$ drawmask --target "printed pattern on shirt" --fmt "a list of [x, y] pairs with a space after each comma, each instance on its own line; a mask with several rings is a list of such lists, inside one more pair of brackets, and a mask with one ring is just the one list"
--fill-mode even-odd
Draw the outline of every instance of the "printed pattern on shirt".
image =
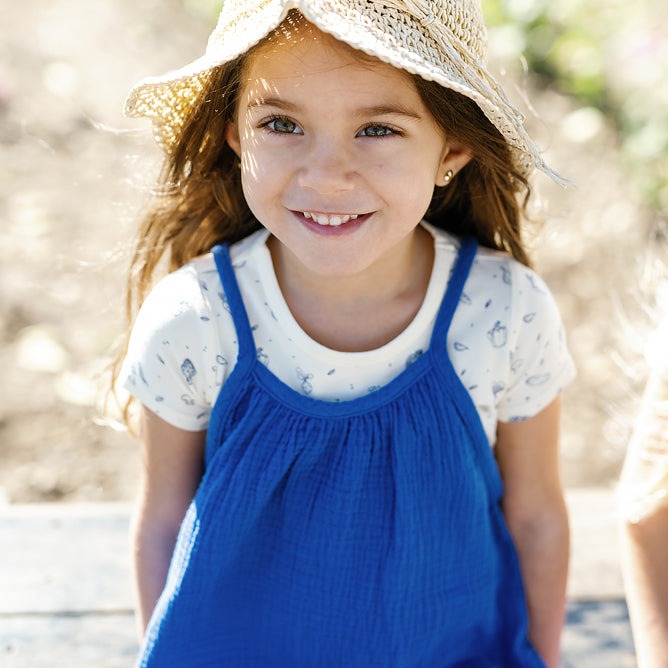
[[[448, 348], [453, 366], [475, 403], [489, 439], [492, 444], [498, 420], [509, 422], [528, 418], [546, 406], [572, 379], [573, 369], [558, 311], [544, 283], [534, 272], [501, 253], [480, 249], [449, 331]], [[181, 428], [193, 430], [206, 429], [210, 410], [237, 357], [237, 340], [228, 305], [211, 254], [195, 260], [164, 279], [154, 289], [142, 307], [134, 328], [124, 368], [128, 390], [165, 420]], [[233, 265], [252, 327], [258, 359], [290, 388], [305, 395], [329, 401], [346, 401], [381, 388], [414, 362], [429, 347], [432, 326], [447, 284], [431, 285], [417, 317], [420, 327], [409, 327], [386, 347], [367, 353], [344, 353], [329, 350], [309, 339], [293, 319], [279, 291], [266, 244], [266, 231], [262, 230], [231, 247]], [[456, 255], [456, 244], [447, 234], [428, 228], [435, 236], [436, 259], [432, 278], [448, 276]]]

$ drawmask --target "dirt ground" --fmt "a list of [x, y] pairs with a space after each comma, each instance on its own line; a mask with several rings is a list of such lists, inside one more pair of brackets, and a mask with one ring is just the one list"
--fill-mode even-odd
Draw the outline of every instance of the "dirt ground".
[[[12, 502], [130, 500], [135, 492], [140, 462], [136, 444], [124, 433], [102, 425], [99, 403], [105, 368], [123, 325], [122, 293], [137, 211], [149, 191], [159, 160], [145, 123], [123, 119], [122, 106], [127, 89], [142, 76], [164, 72], [199, 55], [210, 28], [204, 19], [186, 11], [178, 0], [23, 0], [4, 7], [0, 30], [0, 363], [0, 498]], [[611, 484], [618, 474], [644, 375], [640, 353], [649, 320], [637, 291], [652, 250], [647, 240], [655, 223], [628, 191], [610, 124], [597, 110], [583, 109], [553, 91], [537, 90], [530, 94], [541, 119], [529, 122], [541, 145], [548, 146], [547, 160], [578, 183], [578, 189], [565, 192], [543, 178], [536, 179], [546, 222], [533, 243], [536, 266], [551, 286], [562, 310], [580, 376], [564, 396], [562, 467], [567, 486]]]

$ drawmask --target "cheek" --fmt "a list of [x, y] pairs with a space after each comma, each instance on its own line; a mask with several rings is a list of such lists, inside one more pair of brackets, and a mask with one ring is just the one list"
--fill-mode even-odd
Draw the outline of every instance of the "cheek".
[[242, 158], [241, 173], [242, 190], [248, 207], [258, 220], [266, 219], [281, 201], [284, 189], [281, 185], [280, 177], [283, 171], [279, 169], [273, 169], [264, 161], [258, 160], [256, 156], [251, 156], [244, 154]]
[[442, 151], [440, 145], [435, 143], [428, 145], [423, 142], [405, 151], [393, 151], [382, 157], [382, 169], [388, 178], [404, 179], [416, 186], [425, 180], [434, 184], [440, 168]]
[[269, 186], [269, 181], [275, 181], [280, 178], [282, 173], [286, 171], [288, 164], [286, 152], [278, 147], [273, 147], [256, 134], [248, 133], [241, 140], [241, 153], [242, 175], [252, 180], [265, 182]]
[[260, 217], [262, 211], [266, 206], [265, 202], [267, 198], [267, 188], [261, 188], [254, 173], [246, 171], [242, 169], [242, 190], [246, 201], [250, 209], [256, 217]]
[[435, 188], [438, 171], [434, 161], [426, 158], [411, 165], [411, 169], [406, 170], [403, 181], [403, 187], [397, 186], [397, 196], [403, 200], [406, 214], [424, 216], [432, 200]]
[[430, 202], [438, 175], [439, 159], [431, 155], [416, 155], [412, 154], [405, 156], [397, 155], [377, 166], [375, 170], [378, 185], [383, 183], [384, 191], [394, 199], [399, 199], [405, 201], [407, 205], [412, 205], [422, 202], [425, 198]]

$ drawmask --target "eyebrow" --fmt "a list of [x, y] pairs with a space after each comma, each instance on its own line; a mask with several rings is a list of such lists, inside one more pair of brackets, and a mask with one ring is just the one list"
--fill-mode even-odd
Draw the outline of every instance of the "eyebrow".
[[294, 111], [298, 108], [289, 102], [286, 101], [279, 98], [272, 97], [268, 98], [258, 98], [249, 102], [247, 106], [248, 109], [252, 109], [260, 107], [268, 107], [266, 106], [276, 107], [288, 111]]
[[[418, 120], [424, 118], [420, 114], [401, 105], [385, 104], [368, 106], [357, 109], [356, 114], [360, 116], [383, 116], [388, 115], [397, 116], [401, 116]], [[249, 102], [247, 109], [251, 109], [265, 107], [275, 107], [286, 111], [293, 112], [298, 111], [298, 106], [280, 98], [272, 97], [267, 98], [259, 98]]]
[[366, 107], [359, 110], [360, 115], [369, 115], [373, 116], [380, 115], [398, 115], [420, 120], [422, 116], [416, 112], [399, 105], [378, 105], [376, 106]]

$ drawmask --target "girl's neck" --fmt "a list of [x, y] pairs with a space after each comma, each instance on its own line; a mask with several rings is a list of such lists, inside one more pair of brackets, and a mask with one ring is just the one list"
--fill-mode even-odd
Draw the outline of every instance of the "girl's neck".
[[407, 240], [360, 274], [333, 278], [316, 274], [308, 270], [274, 237], [270, 237], [267, 244], [271, 253], [277, 279], [286, 303], [298, 323], [311, 338], [332, 349], [348, 352], [356, 352], [378, 348], [395, 338], [409, 325], [422, 305], [430, 279], [434, 258], [433, 239], [429, 232], [418, 226]]

